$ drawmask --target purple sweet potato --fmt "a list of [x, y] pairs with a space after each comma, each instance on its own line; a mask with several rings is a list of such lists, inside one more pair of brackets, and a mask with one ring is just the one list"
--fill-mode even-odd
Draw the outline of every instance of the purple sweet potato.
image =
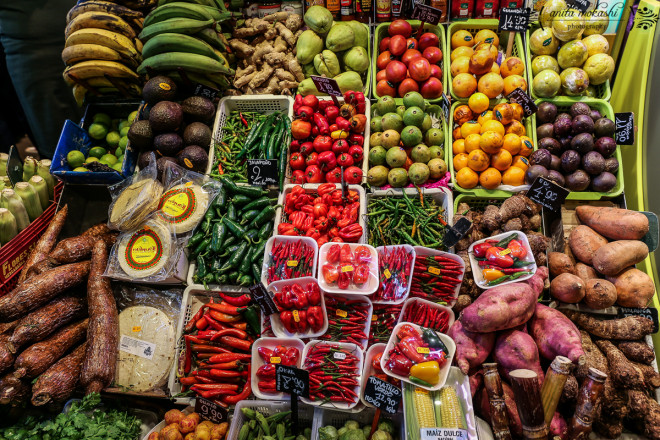
[[543, 383], [544, 374], [540, 364], [538, 349], [532, 337], [526, 333], [515, 329], [500, 333], [496, 341], [493, 356], [498, 365], [501, 374], [508, 379], [511, 371], [518, 369], [528, 369], [533, 371], [538, 375], [539, 385]]
[[469, 306], [462, 311], [460, 318], [463, 326], [467, 331], [481, 333], [489, 333], [512, 328], [525, 323], [532, 317], [539, 296], [543, 289], [544, 281], [548, 275], [548, 269], [544, 267], [539, 267], [535, 275], [524, 282], [514, 283], [495, 287], [484, 292]]
[[484, 374], [483, 369], [479, 369], [474, 373], [469, 376], [469, 380], [471, 395], [473, 399], [477, 392], [482, 385], [484, 380]]
[[454, 357], [457, 365], [462, 372], [467, 375], [470, 369], [480, 366], [485, 361], [492, 350], [495, 342], [495, 333], [476, 333], [465, 330], [460, 320], [456, 320], [448, 331], [448, 335], [453, 339], [456, 345], [456, 351]]
[[529, 322], [529, 331], [535, 342], [542, 357], [549, 360], [553, 360], [557, 356], [565, 356], [575, 363], [583, 363], [585, 360], [585, 354], [582, 347], [581, 336], [575, 324], [562, 313], [555, 309], [537, 303], [534, 315]]
[[550, 424], [550, 430], [551, 438], [555, 439], [559, 438], [563, 440], [568, 439], [568, 426], [566, 421], [559, 412], [555, 412], [552, 420]]

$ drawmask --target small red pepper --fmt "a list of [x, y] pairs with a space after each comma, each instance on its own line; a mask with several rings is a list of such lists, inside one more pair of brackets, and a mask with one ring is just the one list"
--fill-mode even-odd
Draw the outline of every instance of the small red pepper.
[[324, 117], [321, 113], [315, 112], [313, 115], [313, 119], [321, 134], [325, 135], [330, 133], [329, 126], [330, 125], [328, 121], [325, 116]]
[[485, 256], [488, 261], [496, 265], [504, 268], [511, 267], [514, 263], [513, 257], [511, 256], [511, 252], [502, 254], [506, 250], [500, 247], [495, 247], [493, 246], [488, 249]]
[[299, 94], [295, 96], [293, 108], [295, 114], [299, 108], [303, 105], [303, 99], [302, 95]]
[[336, 266], [333, 264], [326, 264], [322, 266], [322, 274], [327, 285], [328, 284], [333, 284], [337, 281], [339, 277], [339, 273]]
[[320, 102], [319, 100], [315, 95], [308, 95], [304, 97], [302, 101], [303, 105], [305, 105], [311, 107], [315, 112], [319, 107]]
[[[330, 246], [328, 251], [326, 255], [326, 259], [328, 263], [333, 264], [337, 264], [340, 260], [340, 254], [341, 246], [337, 244]], [[350, 247], [349, 250], [350, 252]]]
[[345, 244], [341, 246], [339, 257], [339, 262], [343, 264], [346, 263], [353, 263], [354, 259], [353, 258], [353, 254], [351, 250], [350, 245], [346, 244]]
[[294, 139], [303, 140], [311, 136], [312, 127], [311, 123], [300, 119], [297, 119], [292, 122], [291, 129], [292, 135]]
[[[299, 350], [295, 347], [289, 347], [286, 352], [282, 358], [282, 364], [286, 366], [296, 366], [300, 358], [300, 354]], [[308, 322], [309, 320], [309, 309], [308, 311]]]
[[321, 294], [319, 286], [316, 282], [310, 282], [307, 286], [306, 290], [307, 292], [307, 297], [309, 305], [312, 306], [319, 305], [321, 302]]
[[357, 242], [361, 237], [363, 233], [362, 226], [357, 223], [352, 224], [347, 226], [341, 229], [340, 230], [338, 236], [344, 241], [351, 243]]
[[371, 261], [372, 256], [370, 250], [365, 246], [357, 246], [354, 253], [355, 257], [355, 261], [360, 264], [364, 263], [367, 264]]
[[334, 124], [336, 119], [339, 115], [339, 108], [333, 105], [331, 105], [326, 108], [324, 113], [327, 120], [329, 124]]
[[225, 403], [230, 404], [235, 404], [242, 400], [246, 399], [250, 396], [251, 390], [251, 375], [250, 377], [251, 364], [248, 364], [248, 368], [247, 373], [246, 382], [242, 391], [238, 394], [234, 396], [227, 396], [222, 399]]
[[311, 329], [315, 332], [319, 331], [323, 326], [324, 322], [323, 309], [319, 306], [312, 306], [307, 309], [306, 318], [309, 325]]
[[341, 289], [346, 289], [348, 288], [353, 277], [353, 273], [355, 270], [355, 266], [350, 263], [342, 263], [339, 270], [338, 287]]
[[245, 294], [238, 296], [233, 296], [227, 293], [219, 292], [219, 296], [226, 302], [232, 305], [240, 307], [245, 306], [249, 304], [251, 300], [251, 296], [249, 294]]
[[317, 191], [318, 195], [322, 197], [325, 194], [329, 194], [331, 193], [337, 188], [335, 184], [327, 183], [325, 183], [318, 186]]
[[311, 107], [304, 105], [300, 107], [299, 107], [297, 111], [296, 110], [296, 115], [301, 119], [305, 121], [311, 121], [314, 113], [314, 111]]
[[359, 264], [355, 269], [353, 276], [353, 282], [358, 285], [361, 285], [367, 282], [369, 278], [369, 266], [366, 264]]
[[290, 310], [285, 310], [280, 312], [280, 320], [282, 324], [289, 333], [295, 333], [296, 331], [296, 327], [293, 318], [293, 314]]
[[485, 242], [483, 242], [478, 244], [473, 247], [473, 252], [474, 256], [478, 258], [482, 258], [486, 256], [486, 251], [493, 246]]
[[270, 358], [265, 365], [260, 366], [256, 373], [257, 377], [261, 379], [274, 379], [275, 377], [276, 372], [276, 368], [275, 364], [270, 363]]
[[308, 301], [307, 294], [299, 284], [295, 284], [291, 286], [291, 299], [292, 297], [293, 308], [298, 309], [303, 309], [307, 307], [309, 303]]
[[520, 240], [512, 239], [507, 246], [507, 249], [511, 249], [511, 255], [515, 258], [520, 259], [524, 259], [527, 255], [527, 250]]

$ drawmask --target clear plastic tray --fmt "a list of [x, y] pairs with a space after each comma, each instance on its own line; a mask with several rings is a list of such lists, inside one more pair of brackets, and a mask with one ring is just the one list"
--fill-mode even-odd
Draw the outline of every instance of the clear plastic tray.
[[[272, 329], [276, 336], [282, 338], [314, 338], [322, 335], [327, 331], [328, 325], [327, 311], [325, 306], [325, 302], [323, 292], [321, 292], [321, 306], [324, 316], [324, 322], [323, 326], [319, 331], [315, 332], [310, 329], [305, 333], [292, 333], [288, 332], [282, 323], [279, 316], [277, 313], [270, 316]], [[281, 291], [284, 287], [297, 284], [303, 287], [310, 282], [317, 283], [316, 279], [312, 277], [304, 277], [290, 280], [285, 280], [274, 282], [269, 285], [268, 290], [274, 293]]]
[[369, 377], [375, 374], [375, 370], [372, 365], [373, 358], [378, 354], [384, 352], [387, 345], [384, 343], [378, 343], [373, 345], [366, 351], [364, 365], [362, 374], [360, 399], [362, 403], [367, 407], [371, 408], [375, 408], [374, 406], [366, 402], [364, 398], [364, 392]]
[[[242, 408], [250, 408], [258, 411], [266, 417], [279, 413], [291, 410], [290, 400], [284, 401], [245, 400], [237, 402], [233, 415], [230, 428], [227, 434], [226, 440], [238, 440], [240, 428], [248, 421], [242, 412]], [[299, 403], [298, 408], [298, 418], [301, 429], [311, 426], [313, 431], [313, 424], [315, 415], [314, 408], [306, 404]]]
[[403, 317], [407, 309], [415, 306], [416, 303], [424, 304], [434, 309], [441, 310], [445, 312], [449, 315], [448, 324], [447, 328], [450, 329], [455, 320], [455, 315], [452, 309], [449, 307], [438, 304], [421, 298], [410, 298], [405, 301], [397, 322], [403, 322]]
[[[332, 293], [327, 293], [327, 295], [335, 297], [342, 299], [346, 301], [352, 301], [359, 300], [363, 301], [369, 304], [367, 321], [363, 332], [367, 335], [367, 339], [361, 339], [361, 345], [363, 350], [366, 350], [368, 343], [368, 336], [370, 333], [371, 323], [371, 319], [373, 312], [373, 303], [369, 298], [365, 296], [357, 297], [353, 295], [340, 294]], [[350, 307], [346, 307], [348, 308], [347, 312], [350, 316]], [[329, 320], [333, 318], [332, 316], [327, 317]], [[327, 307], [326, 310], [327, 313]]]
[[261, 281], [264, 286], [268, 286], [267, 272], [269, 267], [269, 256], [274, 245], [275, 239], [285, 243], [294, 242], [302, 242], [310, 246], [314, 249], [314, 256], [310, 276], [314, 276], [316, 273], [316, 267], [318, 260], [318, 246], [317, 241], [309, 237], [302, 237], [279, 235], [275, 235], [268, 239], [265, 249], [264, 254], [261, 276]]
[[[392, 249], [403, 247], [408, 253], [412, 253], [411, 268], [410, 274], [407, 281], [407, 287], [405, 292], [403, 296], [397, 300], [380, 300], [372, 299], [372, 304], [400, 304], [404, 302], [409, 297], [411, 283], [414, 270], [416, 255], [414, 248], [410, 245], [404, 244], [405, 245], [381, 246], [376, 248], [377, 254], [380, 254], [381, 250], [387, 249], [389, 251], [394, 250]], [[379, 285], [380, 283], [380, 277], [385, 275], [380, 273], [380, 263], [378, 264], [379, 270]], [[374, 297], [375, 299], [375, 292]]]
[[[332, 285], [327, 284], [322, 274], [322, 268], [327, 262], [327, 254], [331, 246], [337, 244], [341, 246], [347, 243], [339, 243], [330, 242], [321, 246], [319, 253], [318, 274], [318, 281], [321, 288], [325, 292], [349, 295], [371, 295], [378, 289], [378, 266], [376, 249], [369, 245], [357, 243], [348, 243], [350, 247], [353, 253], [358, 246], [364, 246], [371, 251], [371, 260], [369, 263], [369, 278], [367, 282], [360, 287], [351, 282], [348, 289], [340, 289], [336, 283]], [[341, 266], [338, 262], [337, 266]], [[343, 269], [339, 268], [340, 272]]]
[[273, 349], [279, 345], [287, 347], [296, 347], [299, 351], [299, 359], [295, 366], [296, 368], [300, 368], [302, 363], [302, 355], [305, 345], [301, 340], [292, 338], [277, 338], [263, 337], [256, 340], [252, 346], [251, 371], [251, 382], [252, 392], [258, 399], [273, 400], [281, 400], [286, 399], [288, 395], [281, 392], [269, 393], [260, 391], [258, 387], [259, 380], [256, 374], [257, 370], [265, 364], [258, 352], [258, 348], [263, 347]]
[[[454, 288], [454, 297], [457, 298], [459, 294], [460, 289], [465, 273], [465, 263], [463, 259], [459, 256], [455, 254], [450, 253], [428, 248], [420, 246], [415, 246], [414, 249], [416, 253], [416, 261], [422, 259], [427, 256], [442, 256], [454, 260], [461, 265], [462, 269], [462, 273], [459, 278], [462, 281]], [[454, 300], [448, 304], [449, 307], [453, 307], [457, 301]]]

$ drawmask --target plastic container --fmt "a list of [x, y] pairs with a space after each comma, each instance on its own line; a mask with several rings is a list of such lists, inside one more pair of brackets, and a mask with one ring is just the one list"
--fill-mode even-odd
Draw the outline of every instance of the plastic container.
[[[261, 281], [264, 286], [269, 286], [268, 279], [268, 270], [270, 266], [269, 262], [270, 258], [270, 253], [273, 248], [275, 241], [286, 243], [297, 243], [299, 242], [312, 247], [314, 251], [313, 261], [310, 270], [309, 276], [314, 276], [316, 273], [316, 267], [318, 259], [318, 246], [317, 241], [309, 237], [299, 237], [293, 236], [275, 235], [268, 239], [265, 250], [261, 276]], [[299, 264], [297, 260], [289, 260], [292, 261], [296, 261], [296, 264]]]
[[[356, 367], [356, 371], [359, 376], [354, 378], [360, 385], [364, 361], [364, 353], [356, 344], [330, 341], [326, 341], [312, 340], [306, 344], [303, 354], [303, 366], [311, 348], [320, 345], [325, 345], [336, 346], [345, 349], [355, 355], [358, 359], [358, 364]], [[356, 407], [360, 401], [359, 397], [353, 403], [333, 402], [313, 401], [307, 398], [301, 397], [302, 402], [314, 406], [332, 407], [341, 411], [348, 411]], [[352, 390], [359, 396], [361, 392], [361, 386], [359, 385]]]
[[399, 322], [394, 328], [389, 340], [386, 348], [381, 359], [381, 367], [386, 374], [407, 383], [432, 391], [437, 390], [443, 387], [446, 381], [456, 348], [454, 341], [448, 336], [442, 333], [435, 332], [441, 341], [444, 343], [448, 350], [446, 361], [442, 367], [440, 367], [439, 380], [437, 384], [431, 387], [422, 386], [411, 382], [407, 376], [402, 376], [391, 371], [387, 367], [387, 363], [390, 357], [389, 353], [393, 350], [398, 340], [398, 330], [404, 325], [410, 325], [418, 331], [421, 337], [422, 331], [422, 327], [416, 324], [407, 322]]
[[[242, 408], [250, 408], [261, 413], [266, 417], [279, 413], [291, 410], [290, 400], [284, 401], [245, 400], [237, 402], [233, 415], [230, 428], [227, 434], [226, 440], [238, 440], [239, 432], [244, 423], [249, 422], [242, 412]], [[314, 408], [308, 405], [298, 403], [298, 418], [301, 430], [307, 427], [312, 427], [314, 420]]]
[[[375, 417], [375, 409], [371, 408], [364, 408], [364, 411], [357, 414], [353, 414], [337, 410], [325, 408], [316, 408], [314, 414], [314, 424], [312, 430], [311, 440], [319, 440], [318, 429], [324, 426], [330, 425], [334, 426], [338, 429], [342, 427], [348, 421], [354, 420], [363, 425], [371, 425]], [[382, 413], [381, 420], [392, 420], [395, 426], [395, 435], [392, 436], [401, 440], [406, 439], [403, 415], [399, 413], [393, 415]]]
[[[368, 245], [356, 243], [338, 243], [330, 242], [325, 244], [319, 249], [318, 279], [319, 285], [323, 291], [331, 293], [350, 295], [371, 295], [378, 289], [378, 261], [376, 249]], [[338, 244], [342, 246], [345, 244], [349, 244], [352, 254], [358, 246], [363, 246], [370, 250], [371, 254], [371, 261], [368, 263], [369, 267], [369, 277], [367, 282], [360, 287], [351, 281], [348, 289], [342, 289], [338, 287], [337, 283], [330, 284], [326, 283], [322, 273], [322, 267], [328, 263], [327, 256], [329, 250], [331, 246]], [[344, 272], [347, 266], [337, 263], [336, 266], [340, 272]]]
[[[454, 290], [454, 297], [458, 297], [460, 289], [463, 279], [465, 275], [465, 263], [461, 257], [455, 254], [436, 250], [420, 246], [415, 246], [414, 249], [416, 253], [417, 260], [420, 260], [427, 256], [437, 256], [439, 255], [453, 260], [460, 264], [463, 272], [460, 276], [461, 283], [456, 286]], [[453, 300], [452, 302], [448, 304], [449, 307], [453, 307], [457, 300]]]
[[[470, 259], [473, 277], [476, 284], [483, 289], [489, 289], [494, 287], [501, 286], [517, 282], [521, 282], [532, 277], [537, 270], [537, 266], [534, 260], [532, 251], [527, 238], [523, 232], [514, 230], [476, 241], [471, 244], [468, 250], [468, 255]], [[482, 271], [473, 253], [473, 249], [475, 245], [482, 243], [488, 240], [494, 240], [498, 241], [510, 236], [515, 233], [519, 234], [517, 238], [527, 250], [527, 255], [524, 259], [531, 258], [532, 263], [528, 266], [532, 274], [522, 276], [516, 279], [503, 282], [496, 285], [490, 286], [487, 285], [487, 281], [483, 278]]]
[[[373, 311], [373, 305], [371, 300], [367, 296], [357, 298], [353, 295], [340, 294], [332, 293], [327, 293], [326, 296], [336, 297], [341, 300], [346, 301], [353, 301], [360, 300], [368, 304], [368, 307], [366, 324], [363, 330], [364, 334], [368, 337], [363, 339], [358, 339], [361, 343], [362, 350], [366, 350], [368, 345], [370, 330], [371, 326]], [[345, 316], [350, 316], [351, 312], [351, 306], [345, 308], [349, 309], [344, 311], [348, 314]], [[329, 315], [328, 319], [336, 319], [335, 316]], [[338, 318], [342, 318], [344, 316], [337, 315]], [[337, 310], [338, 313], [341, 309]], [[327, 306], [326, 309], [327, 312]]]
[[300, 339], [290, 338], [278, 338], [262, 337], [255, 340], [252, 346], [251, 371], [251, 382], [252, 392], [258, 399], [273, 400], [282, 400], [287, 398], [289, 395], [282, 392], [269, 393], [260, 391], [258, 385], [259, 379], [256, 374], [257, 370], [262, 366], [266, 364], [258, 352], [258, 348], [263, 347], [273, 349], [279, 345], [289, 348], [294, 347], [299, 350], [299, 360], [294, 366], [300, 369], [302, 362], [302, 355], [305, 345]]
[[366, 388], [367, 382], [369, 377], [377, 373], [372, 364], [373, 359], [376, 355], [385, 351], [386, 345], [385, 343], [378, 343], [373, 345], [366, 351], [365, 356], [364, 365], [362, 374], [361, 387], [360, 399], [363, 405], [369, 408], [375, 408], [374, 406], [366, 402], [364, 398], [364, 392]]
[[[414, 249], [412, 246], [405, 244], [404, 245], [382, 246], [376, 248], [378, 255], [385, 249], [389, 252], [395, 249], [401, 248], [405, 249], [407, 253], [412, 253], [412, 256], [410, 274], [407, 280], [407, 285], [403, 294], [400, 298], [395, 300], [375, 299], [377, 293], [374, 293], [374, 296], [371, 300], [373, 304], [400, 304], [407, 300], [410, 291], [410, 287], [412, 279], [416, 256]], [[378, 265], [379, 269], [379, 284], [388, 278], [385, 274], [380, 272], [380, 260]]]
[[447, 313], [449, 317], [447, 326], [447, 330], [451, 327], [455, 320], [455, 315], [452, 309], [449, 307], [438, 304], [421, 298], [410, 298], [405, 301], [401, 313], [397, 322], [399, 323], [406, 320], [403, 319], [407, 309], [415, 307], [418, 304], [422, 304], [434, 309]]
[[[286, 330], [280, 319], [278, 312], [270, 316], [272, 329], [276, 337], [283, 338], [314, 338], [322, 335], [327, 331], [328, 325], [328, 320], [324, 296], [321, 291], [321, 302], [320, 307], [322, 308], [324, 316], [324, 323], [321, 329], [315, 332], [310, 327], [306, 333], [292, 333]], [[312, 277], [304, 277], [291, 280], [284, 280], [271, 283], [268, 287], [269, 292], [277, 293], [287, 286], [300, 285], [304, 289], [307, 284], [312, 283], [317, 283], [316, 279]]]

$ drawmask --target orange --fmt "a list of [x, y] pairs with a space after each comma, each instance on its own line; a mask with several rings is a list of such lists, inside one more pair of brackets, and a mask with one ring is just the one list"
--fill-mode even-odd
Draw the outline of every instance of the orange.
[[453, 166], [455, 170], [460, 170], [467, 167], [468, 165], [468, 154], [464, 153], [460, 153], [456, 155], [455, 155], [453, 159]]
[[498, 74], [491, 72], [485, 74], [479, 79], [478, 86], [478, 91], [483, 93], [491, 99], [495, 98], [501, 94], [504, 88], [504, 84], [502, 78]]
[[476, 187], [479, 182], [479, 176], [476, 172], [469, 168], [465, 167], [458, 171], [455, 178], [457, 185], [461, 187], [466, 189], [470, 189]]
[[503, 104], [498, 104], [493, 108], [493, 112], [495, 116], [495, 118], [503, 124], [506, 125], [512, 122], [513, 118], [513, 110], [510, 105], [506, 103], [501, 103]]
[[524, 111], [521, 105], [517, 103], [509, 103], [509, 104], [512, 108], [514, 116], [514, 119], [521, 122], [524, 115]]
[[477, 122], [481, 124], [483, 126], [485, 122], [491, 120], [495, 120], [494, 113], [490, 110], [488, 110], [484, 112], [478, 117]]
[[466, 151], [465, 140], [463, 139], [458, 139], [453, 142], [452, 147], [452, 151], [454, 155], [461, 153], [465, 153]]
[[474, 93], [468, 100], [468, 105], [471, 110], [476, 113], [479, 114], [487, 110], [489, 106], [489, 98], [485, 94], [481, 93]]
[[501, 184], [502, 178], [500, 171], [494, 168], [488, 168], [479, 175], [479, 184], [486, 189], [495, 189]]
[[519, 153], [522, 147], [522, 142], [520, 138], [517, 134], [509, 133], [504, 135], [503, 141], [502, 148], [510, 153], [511, 155], [515, 155]]
[[491, 68], [491, 72], [493, 73], [500, 74], [500, 67], [497, 63], [493, 63], [492, 67]]
[[475, 171], [482, 171], [488, 168], [490, 161], [488, 154], [481, 150], [474, 150], [468, 154], [468, 161], [467, 163], [468, 167]]
[[498, 152], [501, 149], [503, 141], [503, 137], [498, 133], [494, 131], [487, 131], [481, 135], [480, 144], [480, 148], [485, 152], [489, 154], [493, 154]]
[[518, 168], [524, 171], [526, 171], [529, 167], [529, 162], [527, 158], [523, 156], [519, 155], [518, 155], [514, 157], [513, 158], [511, 166], [512, 167]]
[[493, 31], [489, 29], [483, 29], [478, 31], [474, 38], [474, 44], [485, 43], [491, 44], [496, 47], [499, 45], [499, 38], [497, 34]]
[[475, 92], [477, 88], [477, 80], [471, 75], [467, 73], [460, 73], [453, 77], [452, 83], [452, 87], [455, 95], [460, 98], [468, 98], [471, 94]]
[[454, 140], [461, 139], [463, 139], [463, 137], [461, 133], [461, 128], [459, 127], [461, 126], [457, 127], [453, 130], [452, 135]]
[[481, 127], [481, 134], [485, 133], [487, 131], [494, 131], [498, 133], [503, 137], [505, 134], [505, 129], [503, 125], [499, 121], [495, 120], [491, 120], [483, 123]]
[[500, 151], [496, 153], [491, 156], [491, 166], [501, 171], [507, 170], [511, 165], [513, 159], [511, 153], [505, 149], [501, 149]]
[[462, 46], [467, 46], [471, 47], [475, 44], [473, 40], [472, 34], [466, 30], [457, 30], [451, 37], [451, 45], [452, 49]]
[[464, 141], [464, 148], [466, 153], [469, 153], [480, 148], [480, 144], [481, 136], [480, 134], [472, 133], [467, 136]]
[[526, 129], [524, 125], [520, 122], [516, 120], [513, 120], [506, 128], [506, 133], [511, 133], [515, 134], [519, 136], [523, 136], [526, 135]]
[[474, 121], [470, 121], [461, 125], [461, 133], [463, 138], [465, 138], [470, 134], [475, 133], [479, 134], [480, 133], [481, 125]]
[[463, 56], [470, 57], [474, 52], [473, 48], [470, 46], [460, 46], [451, 51], [450, 58], [452, 62], [456, 59]]
[[533, 151], [534, 146], [532, 141], [529, 137], [525, 136], [521, 136], [522, 145], [521, 148], [520, 154], [526, 157], [528, 157]]
[[471, 109], [468, 105], [458, 105], [454, 110], [453, 117], [454, 123], [461, 125], [475, 118]]
[[505, 78], [511, 75], [523, 75], [525, 69], [523, 61], [520, 58], [511, 56], [513, 57], [506, 58], [502, 63], [500, 67], [500, 71], [503, 78]]
[[503, 79], [505, 80], [503, 81], [504, 89], [504, 95], [508, 95], [516, 89], [520, 87], [523, 91], [527, 91], [527, 83], [523, 77], [519, 75], [511, 75]]
[[523, 169], [513, 166], [503, 172], [502, 179], [502, 184], [507, 185], [516, 186], [525, 185], [525, 172]]
[[469, 65], [470, 57], [465, 56], [461, 56], [452, 61], [450, 66], [450, 70], [452, 77], [454, 77], [461, 73], [469, 73]]

